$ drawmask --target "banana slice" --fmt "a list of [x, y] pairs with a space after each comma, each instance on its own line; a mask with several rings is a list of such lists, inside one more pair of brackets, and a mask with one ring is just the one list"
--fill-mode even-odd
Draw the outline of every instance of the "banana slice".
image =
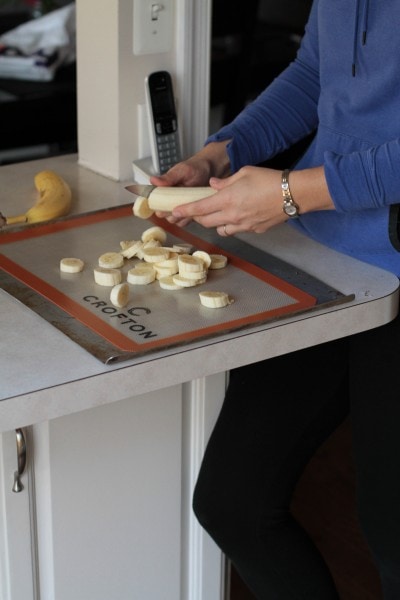
[[204, 265], [202, 260], [191, 255], [187, 254], [178, 255], [178, 259], [179, 273], [182, 274], [185, 272], [190, 271], [195, 272], [199, 272], [204, 270]]
[[[129, 259], [134, 257], [138, 255], [143, 246], [143, 242], [141, 240], [137, 241], [128, 242], [129, 245], [125, 246], [121, 251], [121, 255], [125, 258]], [[120, 242], [121, 246], [122, 242]]]
[[125, 250], [130, 246], [136, 242], [136, 240], [124, 240], [119, 242], [121, 243], [120, 244], [121, 250]]
[[192, 287], [205, 283], [206, 279], [206, 278], [201, 279], [199, 280], [193, 279], [189, 279], [179, 274], [172, 276], [172, 278], [174, 283], [182, 287]]
[[159, 284], [162, 289], [174, 291], [181, 290], [185, 287], [183, 286], [178, 284], [173, 281], [173, 277], [171, 276], [167, 276], [169, 277], [164, 277], [158, 280]]
[[178, 273], [177, 269], [174, 267], [162, 267], [158, 265], [160, 264], [156, 264], [155, 263], [154, 268], [156, 272], [156, 279], [160, 279], [166, 277], [172, 276]]
[[127, 282], [134, 285], [146, 285], [153, 282], [156, 276], [156, 271], [150, 263], [146, 265], [138, 265], [134, 268], [130, 269], [127, 274]]
[[198, 258], [203, 261], [204, 265], [207, 270], [209, 268], [212, 261], [210, 254], [204, 251], [198, 250], [194, 252], [193, 251], [192, 256]]
[[119, 253], [115, 252], [107, 252], [103, 254], [98, 258], [98, 263], [100, 267], [106, 268], [115, 269], [119, 268], [123, 266], [124, 262], [123, 256]]
[[158, 263], [169, 258], [169, 250], [162, 247], [145, 247], [142, 251], [144, 261], [152, 263]]
[[103, 286], [114, 286], [120, 283], [122, 278], [121, 271], [117, 269], [113, 269], [105, 268], [99, 266], [94, 268], [94, 278], [96, 283]]
[[82, 271], [84, 267], [84, 263], [81, 259], [75, 258], [64, 258], [60, 260], [60, 271], [67, 273], [77, 273]]
[[166, 268], [172, 268], [176, 269], [175, 273], [178, 273], [179, 268], [178, 266], [178, 262], [177, 255], [174, 255], [170, 253], [168, 258], [167, 259], [155, 264], [155, 267]]
[[[148, 241], [144, 242], [143, 243], [143, 247], [144, 249], [154, 247], [161, 247], [162, 245], [160, 241], [156, 239], [149, 239]], [[166, 247], [164, 246], [163, 246], [164, 248]], [[166, 249], [170, 250], [167, 248], [166, 248]]]
[[193, 248], [194, 247], [190, 244], [181, 243], [177, 244], [174, 244], [173, 247], [173, 251], [177, 252], [181, 254], [190, 254]]
[[139, 196], [135, 201], [132, 209], [135, 216], [144, 219], [148, 219], [153, 215], [155, 211], [149, 207], [148, 198], [142, 197], [144, 196]]
[[179, 271], [179, 275], [180, 275], [186, 279], [187, 279], [199, 282], [200, 281], [205, 281], [207, 278], [207, 270], [202, 270], [204, 271]]
[[200, 301], [202, 305], [208, 308], [219, 308], [224, 307], [229, 305], [233, 302], [225, 292], [211, 291], [203, 291], [199, 293]]
[[129, 300], [129, 285], [125, 282], [117, 284], [113, 287], [110, 293], [110, 302], [115, 306], [121, 308], [127, 304]]
[[157, 226], [153, 226], [145, 230], [142, 234], [141, 238], [143, 243], [145, 243], [151, 240], [155, 240], [160, 241], [161, 245], [165, 244], [167, 238], [167, 234], [165, 230], [161, 227]]
[[161, 244], [158, 240], [152, 239], [145, 243], [142, 242], [142, 247], [137, 251], [136, 256], [141, 260], [145, 259], [144, 258], [143, 251], [148, 248], [159, 247], [161, 246]]
[[228, 260], [226, 256], [219, 254], [210, 254], [211, 259], [211, 263], [210, 264], [209, 269], [220, 269], [226, 267]]

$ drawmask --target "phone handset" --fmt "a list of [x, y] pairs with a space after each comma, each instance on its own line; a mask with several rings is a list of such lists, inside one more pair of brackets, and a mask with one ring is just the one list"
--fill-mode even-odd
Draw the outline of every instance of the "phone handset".
[[182, 159], [181, 154], [180, 139], [177, 115], [175, 104], [172, 81], [170, 74], [165, 71], [159, 71], [150, 74], [145, 81], [146, 97], [146, 101], [148, 116], [150, 140], [151, 151], [154, 170], [160, 174], [164, 173], [172, 166]]

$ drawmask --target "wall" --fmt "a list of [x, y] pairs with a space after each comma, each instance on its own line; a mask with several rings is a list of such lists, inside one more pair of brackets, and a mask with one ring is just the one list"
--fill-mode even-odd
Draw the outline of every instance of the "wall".
[[[152, 70], [168, 69], [174, 77], [176, 73], [179, 53], [182, 44], [183, 33], [177, 26], [174, 36], [175, 45], [170, 53], [139, 56], [134, 56], [132, 51], [133, 37], [133, 0], [77, 0], [77, 54], [78, 58], [77, 71], [78, 93], [78, 143], [80, 164], [115, 180], [126, 180], [132, 177], [131, 162], [140, 156], [138, 118], [138, 105], [144, 104], [144, 77]], [[184, 2], [175, 0], [176, 22], [181, 19]], [[179, 81], [176, 81], [176, 90], [179, 95], [180, 88]]]

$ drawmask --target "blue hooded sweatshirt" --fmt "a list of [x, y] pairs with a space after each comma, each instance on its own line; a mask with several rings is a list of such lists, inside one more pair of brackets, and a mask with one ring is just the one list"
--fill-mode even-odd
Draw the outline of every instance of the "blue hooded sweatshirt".
[[397, 238], [397, 218], [400, 202], [400, 38], [398, 27], [400, 20], [400, 0], [314, 0], [300, 49], [294, 62], [251, 104], [231, 123], [209, 138], [206, 142], [231, 139], [228, 149], [232, 170], [236, 171], [244, 165], [256, 165], [277, 154], [316, 129], [316, 134], [310, 146], [294, 168], [300, 169], [323, 165], [329, 189], [336, 210], [307, 213], [290, 223], [314, 239], [332, 248], [400, 275], [400, 244]]

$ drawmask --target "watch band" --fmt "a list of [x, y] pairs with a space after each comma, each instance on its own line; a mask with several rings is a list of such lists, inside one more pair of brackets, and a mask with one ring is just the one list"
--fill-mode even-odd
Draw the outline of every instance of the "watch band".
[[295, 218], [299, 216], [299, 206], [295, 202], [291, 194], [289, 184], [289, 169], [285, 169], [282, 173], [281, 181], [281, 185], [283, 200], [283, 210], [289, 218]]

